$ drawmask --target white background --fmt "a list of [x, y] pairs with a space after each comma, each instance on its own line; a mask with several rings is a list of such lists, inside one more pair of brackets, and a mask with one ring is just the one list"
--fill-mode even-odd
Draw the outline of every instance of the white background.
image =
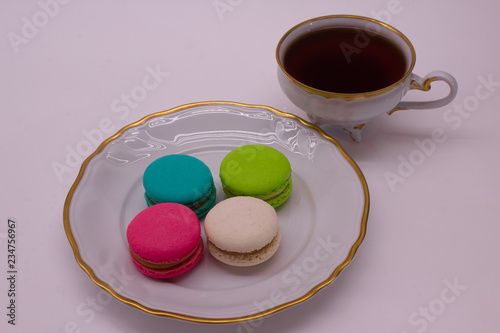
[[[151, 1], [29, 1], [3, 0], [0, 4], [0, 140], [1, 144], [0, 243], [0, 330], [4, 332], [328, 332], [498, 332], [500, 328], [499, 304], [500, 202], [499, 153], [500, 87], [499, 1], [490, 0], [470, 1], [389, 0], [337, 1], [245, 1], [239, 0]], [[307, 301], [257, 322], [222, 325], [196, 324], [147, 314], [105, 296], [77, 264], [63, 228], [62, 214], [65, 197], [78, 172], [77, 162], [91, 153], [98, 142], [89, 144], [85, 133], [103, 133], [93, 137], [97, 142], [148, 114], [188, 103], [209, 100], [224, 100], [271, 106], [280, 110], [304, 116], [281, 92], [276, 77], [275, 47], [282, 34], [292, 26], [307, 19], [328, 14], [355, 14], [378, 18], [400, 29], [414, 44], [417, 54], [416, 73], [422, 76], [436, 69], [452, 72], [459, 84], [459, 93], [452, 105], [435, 110], [402, 111], [379, 117], [367, 126], [363, 142], [354, 144], [343, 132], [332, 133], [360, 166], [370, 187], [371, 205], [367, 235], [354, 260], [334, 282]], [[16, 220], [17, 242], [16, 326], [8, 325], [7, 218]], [[159, 71], [158, 85], [128, 105], [121, 98], [140, 86], [149, 69]], [[413, 94], [406, 99], [435, 98], [447, 90], [437, 83], [430, 93]], [[433, 131], [442, 133], [438, 141], [433, 141]]]

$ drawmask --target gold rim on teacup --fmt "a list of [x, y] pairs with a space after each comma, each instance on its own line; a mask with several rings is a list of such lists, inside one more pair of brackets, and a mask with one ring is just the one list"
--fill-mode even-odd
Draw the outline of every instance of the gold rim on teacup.
[[[412, 72], [416, 61], [416, 53], [412, 44], [404, 34], [395, 28], [383, 22], [368, 17], [353, 15], [328, 15], [307, 20], [294, 26], [286, 32], [277, 44], [276, 53], [276, 59], [280, 69], [290, 80], [303, 89], [308, 92], [330, 98], [337, 98], [347, 100], [345, 101], [369, 98], [375, 96], [380, 95], [391, 90], [395, 87], [404, 83], [405, 81]], [[309, 86], [299, 81], [289, 74], [282, 63], [280, 55], [284, 41], [294, 32], [299, 28], [305, 25], [322, 20], [328, 20], [333, 18], [357, 19], [355, 20], [365, 21], [365, 31], [371, 31], [367, 28], [372, 22], [374, 27], [383, 27], [396, 34], [406, 43], [411, 55], [410, 63], [405, 73], [397, 82], [378, 90], [359, 93], [339, 93], [322, 90]], [[282, 54], [286, 53], [285, 49]], [[371, 32], [378, 33], [374, 31]]]
[[[278, 65], [278, 81], [282, 90], [292, 103], [304, 111], [313, 122], [318, 125], [332, 126], [349, 132], [353, 140], [358, 142], [362, 140], [361, 132], [371, 119], [386, 114], [390, 114], [398, 110], [410, 110], [437, 109], [450, 103], [457, 96], [458, 86], [456, 79], [450, 74], [444, 71], [433, 71], [422, 77], [416, 75], [413, 71], [416, 61], [416, 52], [408, 38], [398, 30], [387, 24], [371, 18], [353, 15], [329, 15], [315, 18], [299, 23], [286, 32], [278, 43], [276, 51], [276, 58]], [[338, 28], [349, 28], [360, 32], [354, 38], [354, 46], [348, 43], [349, 47], [344, 55], [360, 52], [370, 42], [370, 36], [383, 36], [392, 41], [403, 54], [406, 60], [406, 67], [402, 76], [394, 83], [377, 90], [354, 93], [345, 93], [318, 89], [308, 85], [295, 78], [285, 69], [284, 60], [287, 53], [296, 41], [312, 32]], [[441, 98], [428, 100], [407, 101], [402, 99], [408, 91], [413, 90], [429, 91], [431, 83], [436, 81], [444, 82], [450, 89], [448, 94]]]

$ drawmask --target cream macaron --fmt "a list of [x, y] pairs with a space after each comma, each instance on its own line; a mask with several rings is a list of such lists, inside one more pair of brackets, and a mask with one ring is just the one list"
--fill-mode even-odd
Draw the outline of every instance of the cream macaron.
[[279, 248], [281, 237], [277, 213], [271, 205], [261, 199], [245, 196], [238, 196], [221, 201], [211, 209], [205, 218], [204, 228], [207, 239], [207, 246], [210, 253], [215, 259], [232, 266], [254, 266], [266, 261], [272, 257]]

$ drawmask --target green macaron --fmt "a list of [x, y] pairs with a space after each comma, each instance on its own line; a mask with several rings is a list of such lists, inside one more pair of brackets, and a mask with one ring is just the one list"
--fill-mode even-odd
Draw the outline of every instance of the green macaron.
[[202, 217], [214, 206], [216, 197], [216, 191], [210, 169], [204, 162], [192, 156], [180, 154], [172, 154], [155, 159], [146, 169], [143, 176], [143, 184], [145, 191], [144, 197], [149, 207], [159, 203], [177, 203], [190, 207], [198, 217]]
[[292, 172], [290, 162], [284, 154], [277, 150], [268, 146], [255, 144], [241, 146], [233, 150], [226, 155], [222, 161], [220, 167], [220, 176], [223, 189], [225, 193], [228, 197], [242, 196], [249, 196], [258, 198], [267, 202], [272, 206], [276, 208], [285, 202], [291, 194], [292, 188]]

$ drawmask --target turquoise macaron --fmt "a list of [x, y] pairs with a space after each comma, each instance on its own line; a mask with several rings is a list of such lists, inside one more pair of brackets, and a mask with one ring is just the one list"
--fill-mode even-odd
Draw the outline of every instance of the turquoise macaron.
[[150, 206], [160, 203], [178, 203], [189, 207], [199, 218], [205, 215], [215, 205], [216, 197], [216, 190], [211, 172], [208, 166], [200, 160], [190, 155], [178, 154], [171, 154], [159, 158], [155, 160], [145, 169], [143, 177], [143, 184], [145, 192], [144, 196], [148, 206]]

